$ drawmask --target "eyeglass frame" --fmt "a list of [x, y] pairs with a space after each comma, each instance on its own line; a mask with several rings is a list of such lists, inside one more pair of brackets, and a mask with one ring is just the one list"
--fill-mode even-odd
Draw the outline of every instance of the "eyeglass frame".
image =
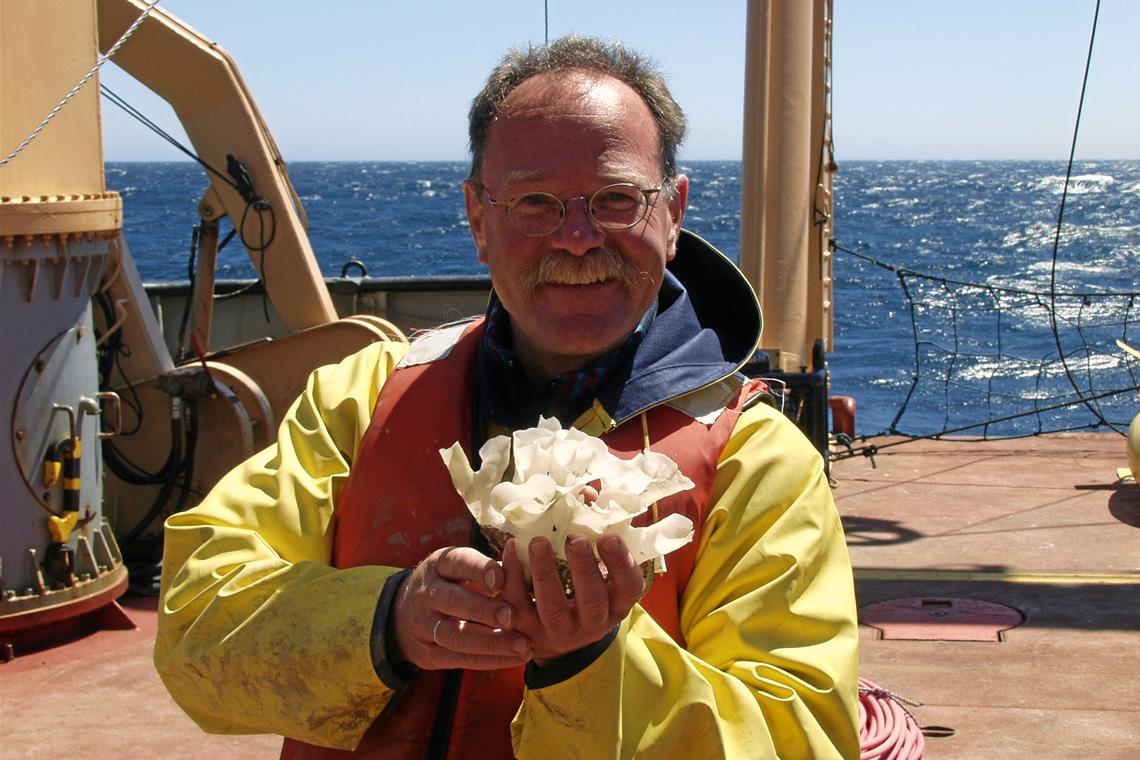
[[[476, 180], [471, 180], [481, 193], [485, 192], [490, 206], [506, 209], [508, 224], [518, 233], [528, 237], [543, 237], [554, 234], [564, 225], [568, 215], [568, 204], [572, 201], [580, 199], [586, 201], [587, 214], [592, 224], [599, 229], [613, 232], [631, 229], [646, 219], [657, 194], [666, 190], [672, 179], [665, 175], [657, 187], [643, 188], [632, 182], [622, 182], [612, 183], [600, 188], [588, 197], [580, 194], [563, 199], [552, 193], [541, 191], [523, 192], [505, 201], [495, 200], [487, 186]], [[599, 194], [614, 187], [628, 187], [640, 191], [645, 202], [641, 215], [633, 222], [620, 226], [611, 226], [603, 223], [596, 218], [592, 210], [592, 203]], [[539, 233], [528, 233], [518, 229], [511, 220], [510, 210], [523, 198], [535, 195], [542, 195], [555, 199], [560, 205], [562, 210], [557, 224], [547, 232]]]

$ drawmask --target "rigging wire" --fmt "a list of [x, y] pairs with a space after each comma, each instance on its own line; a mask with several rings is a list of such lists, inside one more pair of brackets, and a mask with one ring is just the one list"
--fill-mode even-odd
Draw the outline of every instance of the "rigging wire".
[[[1023, 417], [1083, 404], [1083, 398], [1035, 408], [1031, 411], [1017, 413], [1002, 417], [960, 426], [925, 435], [912, 435], [899, 433], [893, 429], [879, 435], [894, 433], [907, 436], [905, 439], [882, 444], [875, 444], [850, 448], [846, 451], [836, 453], [831, 456], [833, 460], [844, 459], [856, 455], [873, 456], [884, 449], [924, 440], [938, 440], [965, 431], [1009, 421]], [[1089, 397], [1093, 401], [1135, 391], [1135, 388], [1120, 388], [1102, 392]], [[1052, 432], [1069, 432], [1096, 427], [1099, 423], [1092, 423], [1082, 426], [1076, 426]], [[1036, 436], [1040, 433], [1017, 435], [1006, 435], [1002, 438], [1023, 438]], [[962, 442], [972, 442], [972, 439], [955, 439]], [[861, 436], [862, 441], [876, 436]]]
[[169, 133], [127, 101], [105, 85], [100, 84], [100, 91], [108, 100], [155, 133], [164, 140], [199, 164], [206, 170], [217, 177], [236, 191], [242, 193], [242, 188], [228, 176], [211, 165], [198, 155], [185, 146]]
[[[273, 206], [256, 192], [249, 171], [233, 154], [226, 154], [227, 166], [225, 172], [220, 171], [196, 153], [188, 148], [135, 107], [105, 85], [100, 85], [101, 92], [109, 101], [148, 128], [171, 145], [192, 159], [239, 194], [245, 202], [245, 207], [233, 230], [219, 246], [219, 252], [229, 241], [235, 232], [239, 234], [242, 243], [250, 253], [257, 253], [259, 258], [257, 267], [259, 275], [257, 282], [265, 286], [262, 302], [263, 313], [267, 323], [271, 321], [268, 305], [268, 299], [266, 251], [275, 239], [276, 231], [276, 220]], [[252, 221], [251, 212], [256, 214], [256, 237], [247, 235], [248, 222]]]
[[[919, 271], [895, 265], [856, 250], [844, 246], [833, 239], [830, 244], [837, 250], [899, 275], [954, 285], [1004, 293], [1031, 296], [1040, 296], [1043, 291], [1007, 286], [996, 286], [992, 284], [956, 279]], [[1059, 296], [1076, 298], [1114, 296], [1129, 297], [1140, 297], [1140, 290], [1126, 291], [1103, 290], [1097, 291], [1053, 291], [1049, 292]]]
[[[911, 333], [915, 338], [914, 371], [906, 397], [886, 429], [876, 434], [859, 436], [862, 441], [885, 435], [904, 435], [907, 439], [881, 445], [848, 446], [847, 451], [833, 452], [831, 458], [837, 460], [859, 455], [872, 456], [882, 449], [922, 440], [932, 440], [978, 428], [988, 431], [990, 426], [1032, 416], [1038, 417], [1037, 432], [1018, 435], [1004, 435], [1011, 438], [1036, 436], [1042, 433], [1042, 414], [1136, 392], [1137, 385], [1116, 388], [1090, 395], [1091, 391], [1079, 393], [1077, 398], [1041, 405], [1043, 371], [1038, 371], [1033, 410], [966, 424], [925, 435], [912, 435], [899, 430], [898, 426], [919, 384], [921, 359], [920, 342], [936, 345], [927, 340], [920, 341], [916, 310], [919, 300], [908, 281], [912, 279], [925, 280], [944, 289], [951, 285], [984, 291], [1000, 306], [1002, 296], [1032, 297], [1042, 310], [1048, 309], [1046, 292], [952, 279], [900, 267], [846, 247], [833, 240], [829, 243], [834, 250], [843, 252], [895, 274], [909, 307]], [[1091, 299], [1098, 297], [1114, 297], [1128, 299], [1124, 320], [1125, 335], [1130, 324], [1132, 311], [1140, 295], [1139, 291], [1064, 292], [1053, 289], [1048, 295], [1081, 299], [1081, 316]], [[1105, 424], [1104, 418], [1098, 415], [1096, 420], [1085, 425], [1077, 425], [1053, 432], [1064, 432], [1095, 428]], [[1084, 326], [1080, 315], [1075, 328], [1083, 335]], [[1013, 400], [1020, 400], [1019, 397], [995, 394]], [[999, 330], [999, 356], [1002, 336]], [[1136, 378], [1129, 367], [1129, 377]]]
[[1087, 398], [1075, 379], [1066, 359], [1057, 325], [1056, 310], [1056, 283], [1059, 245], [1068, 190], [1072, 173], [1084, 102], [1091, 65], [1100, 7], [1100, 0], [1096, 0], [1084, 71], [1066, 172], [1060, 201], [1052, 251], [1050, 274], [1050, 305], [1049, 312], [1053, 335], [1065, 376], [1077, 395], [1084, 403], [1087, 409], [1104, 425], [1122, 435], [1124, 431], [1105, 418], [1098, 406], [1093, 402], [1094, 398]]

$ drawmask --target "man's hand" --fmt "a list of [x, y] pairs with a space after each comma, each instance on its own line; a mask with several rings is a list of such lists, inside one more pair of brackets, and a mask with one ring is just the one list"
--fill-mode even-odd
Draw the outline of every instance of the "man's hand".
[[531, 650], [525, 637], [510, 629], [513, 616], [511, 606], [497, 598], [504, 584], [504, 571], [497, 562], [474, 549], [450, 547], [436, 551], [423, 560], [406, 579], [398, 591], [392, 613], [396, 642], [404, 658], [422, 669], [460, 668], [478, 670], [496, 669], [523, 665], [530, 659]]
[[580, 535], [570, 535], [565, 551], [570, 568], [575, 597], [567, 598], [556, 568], [554, 550], [546, 538], [533, 538], [528, 548], [533, 585], [533, 596], [527, 592], [523, 568], [517, 556], [514, 541], [508, 542], [503, 559], [506, 580], [501, 597], [511, 604], [515, 611], [513, 628], [529, 637], [534, 663], [542, 667], [557, 658], [600, 640], [627, 616], [644, 592], [644, 577], [623, 541], [617, 536], [603, 536], [598, 542], [598, 552], [608, 571], [608, 577], [603, 577], [588, 540]]

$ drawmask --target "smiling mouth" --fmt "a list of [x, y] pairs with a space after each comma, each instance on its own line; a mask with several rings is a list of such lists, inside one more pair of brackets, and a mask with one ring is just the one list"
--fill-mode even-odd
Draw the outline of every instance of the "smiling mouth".
[[543, 281], [539, 284], [553, 286], [582, 286], [607, 283], [616, 280], [612, 277], [603, 277], [599, 276], [595, 277], [585, 276], [570, 276], [561, 278], [551, 278]]

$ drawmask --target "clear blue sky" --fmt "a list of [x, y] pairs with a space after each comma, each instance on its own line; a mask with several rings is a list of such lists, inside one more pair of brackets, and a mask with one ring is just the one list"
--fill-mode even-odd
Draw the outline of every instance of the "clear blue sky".
[[[342, 0], [320, 3], [291, 0], [163, 0], [163, 6], [231, 52], [287, 160], [466, 159], [465, 118], [470, 99], [505, 49], [544, 40], [543, 0]], [[839, 159], [1067, 159], [1096, 0], [835, 0], [834, 132]], [[740, 157], [746, 1], [742, 0], [549, 0], [550, 37], [573, 32], [610, 36], [653, 56], [665, 71], [692, 124], [682, 159], [736, 159]], [[1140, 25], [1140, 0], [1103, 0], [1077, 158], [1140, 158], [1140, 48], [1134, 40]], [[105, 151], [108, 160], [180, 160], [182, 155], [104, 101]], [[171, 109], [111, 64], [102, 81], [176, 133]]]

